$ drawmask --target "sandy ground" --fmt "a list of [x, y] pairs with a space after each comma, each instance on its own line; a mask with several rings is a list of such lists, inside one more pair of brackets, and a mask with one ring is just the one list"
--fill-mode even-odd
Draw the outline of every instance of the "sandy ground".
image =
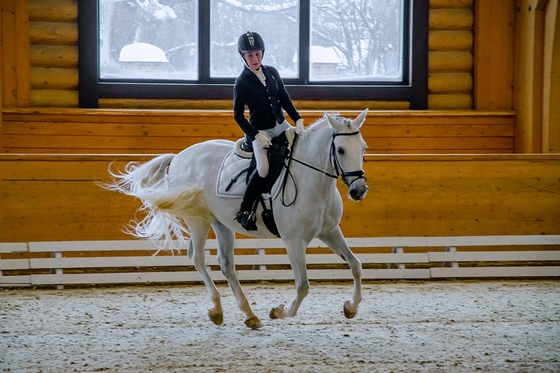
[[269, 321], [268, 314], [271, 307], [290, 300], [294, 294], [293, 284], [246, 284], [245, 289], [255, 311], [266, 325], [260, 330], [247, 330], [230, 289], [221, 284], [225, 314], [224, 325], [217, 327], [208, 320], [206, 313], [210, 303], [204, 287], [198, 285], [139, 286], [53, 290], [0, 289], [0, 372], [337, 372], [560, 372], [560, 281], [457, 281], [453, 282], [379, 282], [364, 284], [364, 301], [356, 318], [347, 321], [342, 314], [343, 301], [351, 294], [351, 284], [314, 283], [296, 318]]

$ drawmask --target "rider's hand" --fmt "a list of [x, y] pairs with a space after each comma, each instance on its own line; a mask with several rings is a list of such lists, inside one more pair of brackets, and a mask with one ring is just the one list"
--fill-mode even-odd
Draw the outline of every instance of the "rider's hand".
[[304, 124], [304, 120], [301, 118], [296, 121], [296, 130], [295, 130], [298, 135], [304, 131], [305, 131]]
[[262, 148], [267, 148], [271, 146], [271, 140], [269, 136], [263, 131], [259, 131], [255, 137], [259, 144]]

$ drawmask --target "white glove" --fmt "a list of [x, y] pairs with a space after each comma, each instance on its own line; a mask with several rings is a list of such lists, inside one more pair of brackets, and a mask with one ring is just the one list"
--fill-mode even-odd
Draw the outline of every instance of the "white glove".
[[304, 124], [304, 120], [301, 118], [296, 121], [296, 134], [301, 134], [304, 130], [305, 132]]
[[257, 140], [259, 144], [262, 148], [267, 148], [271, 146], [271, 140], [269, 136], [263, 131], [259, 131], [257, 135], [255, 136], [255, 140]]

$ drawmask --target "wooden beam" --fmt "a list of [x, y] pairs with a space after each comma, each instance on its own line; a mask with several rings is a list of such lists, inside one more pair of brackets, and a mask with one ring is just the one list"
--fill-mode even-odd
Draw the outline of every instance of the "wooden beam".
[[516, 151], [523, 153], [537, 153], [542, 151], [542, 100], [543, 66], [544, 20], [544, 0], [517, 0], [515, 48], [514, 106], [518, 113], [518, 118], [516, 138]]
[[29, 0], [29, 18], [31, 21], [54, 22], [62, 22], [73, 23], [77, 22], [78, 16], [77, 0], [49, 0], [48, 7], [43, 0]]
[[560, 50], [560, 8], [557, 1], [549, 1], [545, 9], [544, 43], [543, 102], [543, 116], [542, 149], [543, 152], [560, 152]]
[[15, 7], [14, 0], [0, 0], [1, 9], [1, 16], [3, 59], [3, 68], [1, 73], [3, 76], [3, 83], [2, 87], [3, 93], [3, 107], [17, 107], [17, 91], [16, 86], [17, 84], [14, 72], [16, 68], [15, 39]]
[[511, 110], [513, 106], [513, 72], [515, 0], [480, 0], [475, 2], [475, 25], [474, 82], [474, 107], [478, 110]]
[[473, 47], [473, 35], [471, 30], [435, 30], [429, 32], [429, 50], [466, 50], [471, 51]]
[[[132, 153], [136, 154], [157, 151], [179, 151], [187, 146], [201, 141], [218, 138], [236, 140], [242, 136], [242, 132], [234, 120], [231, 110], [144, 110], [104, 109], [96, 110], [74, 109], [4, 109], [3, 143], [5, 153]], [[405, 111], [371, 110], [362, 129], [362, 133], [371, 153], [513, 153], [515, 112], [458, 111]], [[470, 93], [458, 94], [429, 94], [431, 106], [454, 107], [463, 106], [470, 109], [472, 102]], [[56, 97], [58, 103], [61, 94], [73, 95], [73, 90], [32, 90], [33, 97], [43, 92], [45, 100]], [[299, 110], [307, 125], [323, 117], [323, 110]], [[358, 102], [360, 110], [337, 110], [344, 116], [353, 117], [367, 106], [365, 102]], [[68, 97], [76, 102], [78, 97]]]
[[16, 59], [17, 103], [17, 107], [30, 107], [30, 62], [29, 21], [28, 0], [15, 0], [15, 27]]
[[[3, 104], [3, 89], [4, 85], [3, 80], [3, 71], [4, 55], [3, 51], [4, 47], [4, 36], [2, 26], [0, 25], [0, 153], [4, 153], [3, 146], [3, 136], [1, 136], [3, 133], [3, 116], [2, 112]], [[0, 23], [2, 16], [2, 6], [0, 2]]]
[[3, 56], [3, 61], [1, 74], [3, 75], [2, 87], [3, 93], [3, 107], [29, 107], [30, 86], [29, 83], [29, 41], [28, 32], [29, 26], [27, 4], [27, 0], [1, 0], [0, 6], [1, 10], [1, 29]]

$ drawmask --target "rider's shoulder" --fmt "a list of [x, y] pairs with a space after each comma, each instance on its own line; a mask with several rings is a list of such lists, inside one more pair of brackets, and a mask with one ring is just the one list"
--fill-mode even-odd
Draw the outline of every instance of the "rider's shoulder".
[[279, 72], [278, 71], [274, 66], [268, 65], [262, 65], [263, 69], [266, 70], [273, 75], [278, 76], [279, 76]]

